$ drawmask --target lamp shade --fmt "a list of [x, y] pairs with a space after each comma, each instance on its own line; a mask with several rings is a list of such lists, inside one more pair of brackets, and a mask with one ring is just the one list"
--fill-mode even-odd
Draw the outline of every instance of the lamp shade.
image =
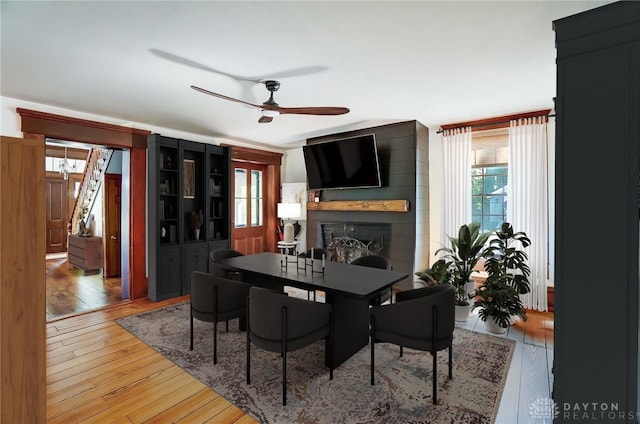
[[299, 218], [301, 214], [301, 204], [297, 203], [277, 203], [277, 217], [285, 219], [292, 218]]

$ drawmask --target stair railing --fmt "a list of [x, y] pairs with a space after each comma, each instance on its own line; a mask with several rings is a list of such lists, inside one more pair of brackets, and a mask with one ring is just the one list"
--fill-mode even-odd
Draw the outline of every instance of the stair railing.
[[[93, 148], [90, 153], [85, 168], [78, 196], [76, 198], [68, 224], [68, 230], [69, 234], [81, 234], [86, 223], [86, 219], [94, 203], [105, 173], [113, 152], [109, 149], [99, 148]], [[82, 225], [79, 224], [82, 220]]]

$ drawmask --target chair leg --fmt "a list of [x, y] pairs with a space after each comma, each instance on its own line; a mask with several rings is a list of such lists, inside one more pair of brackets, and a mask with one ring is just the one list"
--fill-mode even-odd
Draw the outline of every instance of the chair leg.
[[434, 349], [432, 356], [433, 358], [433, 376], [432, 380], [433, 392], [433, 404], [437, 404], [437, 350]]
[[213, 337], [213, 355], [214, 365], [217, 364], [217, 321], [214, 320]]
[[452, 343], [449, 347], [449, 360], [448, 364], [449, 370], [449, 379], [453, 378], [452, 369]]
[[193, 315], [191, 309], [190, 311], [190, 350], [193, 350], [193, 325], [194, 327], [193, 319]]
[[246, 319], [246, 383], [250, 385], [250, 335], [249, 312], [249, 299], [247, 296]]
[[375, 356], [374, 352], [375, 340], [375, 317], [371, 314], [370, 321], [370, 345], [371, 343], [370, 352], [371, 356], [370, 361], [370, 367], [371, 383], [372, 387], [375, 384], [374, 379], [374, 366]]
[[229, 330], [229, 322], [227, 319], [226, 324], [226, 331], [228, 334]]
[[438, 326], [438, 310], [437, 306], [433, 306], [432, 311], [432, 323], [433, 345], [433, 350], [432, 354], [433, 360], [433, 376], [432, 380], [433, 400], [433, 404], [437, 404], [437, 349], [436, 342], [438, 339], [438, 334], [437, 330]]
[[404, 356], [403, 355], [403, 347], [401, 344], [400, 349], [400, 357]]
[[287, 370], [287, 363], [286, 359], [287, 353], [287, 308], [283, 306], [282, 311], [282, 320], [281, 318], [282, 326], [281, 334], [282, 336], [282, 345], [281, 349], [282, 363], [282, 392], [283, 406], [286, 406], [286, 392]]
[[[330, 324], [329, 347], [329, 360], [330, 376], [330, 380], [333, 380], [334, 358], [333, 354], [334, 342], [334, 329], [333, 312], [331, 312], [330, 315]], [[314, 291], [314, 295], [315, 297], [315, 293]]]

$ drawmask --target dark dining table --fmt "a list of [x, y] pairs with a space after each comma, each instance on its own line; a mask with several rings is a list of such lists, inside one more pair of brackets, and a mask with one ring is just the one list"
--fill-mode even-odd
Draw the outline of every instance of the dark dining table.
[[[325, 293], [326, 302], [332, 305], [334, 322], [333, 367], [337, 367], [369, 343], [369, 300], [389, 288], [394, 284], [408, 277], [408, 273], [328, 261], [320, 259], [299, 258], [295, 256], [272, 253], [261, 253], [224, 259], [223, 263], [227, 266], [243, 273], [244, 281], [259, 286], [281, 289], [285, 286], [295, 287], [307, 290], [319, 290]], [[326, 352], [325, 364], [329, 366], [330, 352]]]

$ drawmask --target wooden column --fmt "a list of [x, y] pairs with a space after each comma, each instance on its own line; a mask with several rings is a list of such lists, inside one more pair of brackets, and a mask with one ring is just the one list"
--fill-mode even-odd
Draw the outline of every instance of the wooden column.
[[21, 139], [0, 137], [0, 224], [0, 423], [46, 423], [45, 302], [45, 265], [44, 168], [45, 147], [43, 139]]

